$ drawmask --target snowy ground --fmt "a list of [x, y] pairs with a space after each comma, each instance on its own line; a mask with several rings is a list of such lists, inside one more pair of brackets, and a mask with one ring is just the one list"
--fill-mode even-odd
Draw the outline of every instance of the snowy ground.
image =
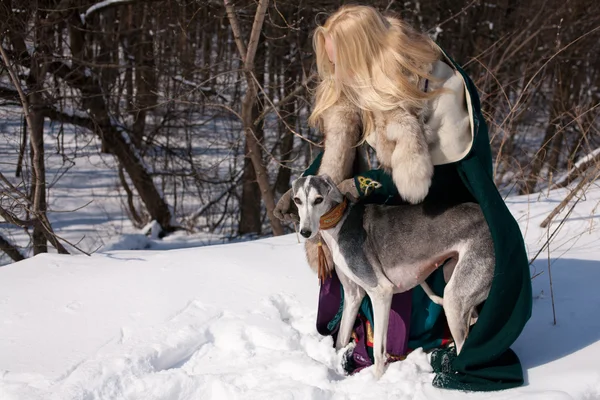
[[[552, 324], [547, 251], [542, 253], [532, 267], [534, 304], [533, 317], [514, 347], [526, 370], [526, 386], [505, 392], [470, 394], [439, 390], [430, 386], [433, 377], [425, 354], [417, 350], [405, 361], [392, 364], [379, 382], [374, 381], [368, 369], [350, 378], [338, 373], [339, 361], [330, 339], [319, 336], [315, 328], [318, 282], [304, 261], [303, 250], [295, 235], [242, 243], [170, 250], [164, 249], [205, 245], [211, 237], [180, 235], [162, 242], [152, 241], [136, 233], [123, 215], [115, 173], [108, 166], [111, 158], [99, 157], [95, 143], [74, 145], [67, 136], [67, 145], [77, 149], [74, 167], [51, 189], [51, 219], [56, 232], [90, 251], [100, 250], [91, 257], [48, 254], [0, 267], [0, 400], [198, 399], [600, 399], [600, 296], [596, 287], [600, 279], [600, 187], [589, 189], [552, 242], [550, 249], [558, 325]], [[545, 195], [507, 198], [509, 206], [521, 225], [532, 257], [557, 226], [564, 213], [545, 231], [538, 225], [565, 196], [565, 189]], [[7, 134], [8, 140], [0, 140], [0, 171], [14, 175], [14, 135]], [[48, 151], [48, 180], [53, 181], [61, 175], [62, 158]], [[26, 235], [15, 229], [9, 231], [11, 240], [26, 245]], [[14, 127], [0, 126], [4, 132], [14, 132]], [[48, 146], [55, 140], [49, 133]]]
[[[109, 251], [89, 256], [44, 255], [0, 268], [0, 399], [383, 399], [457, 399], [468, 398], [505, 399], [600, 399], [600, 299], [596, 286], [600, 279], [600, 257], [597, 211], [600, 189], [594, 187], [575, 210], [550, 247], [558, 325], [553, 326], [546, 253], [535, 264], [534, 273], [544, 272], [533, 280], [534, 306], [532, 319], [514, 346], [526, 369], [527, 386], [499, 393], [469, 394], [439, 390], [431, 386], [432, 375], [425, 354], [417, 350], [406, 361], [392, 364], [380, 382], [375, 382], [368, 369], [350, 378], [337, 373], [337, 358], [330, 339], [319, 336], [314, 327], [318, 284], [303, 260], [302, 248], [294, 235], [251, 242], [167, 251]], [[511, 209], [521, 223], [532, 255], [545, 239], [546, 233], [537, 226], [565, 194], [559, 190], [542, 199], [520, 197], [508, 199]]]

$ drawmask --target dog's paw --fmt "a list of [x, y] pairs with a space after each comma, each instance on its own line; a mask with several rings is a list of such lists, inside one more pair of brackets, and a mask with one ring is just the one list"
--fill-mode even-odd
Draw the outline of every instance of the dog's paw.
[[385, 364], [383, 363], [378, 364], [376, 363], [373, 367], [372, 369], [373, 375], [376, 380], [379, 380], [383, 375], [385, 371]]
[[336, 367], [336, 372], [342, 375], [347, 375], [347, 367], [351, 360], [356, 344], [352, 341], [346, 346], [336, 351], [336, 359], [335, 363]]

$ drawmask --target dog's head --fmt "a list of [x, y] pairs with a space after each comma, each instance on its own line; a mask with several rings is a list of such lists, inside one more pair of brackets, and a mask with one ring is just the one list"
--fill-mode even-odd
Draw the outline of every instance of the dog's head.
[[302, 177], [294, 181], [292, 185], [293, 200], [297, 206], [300, 222], [300, 234], [304, 237], [309, 239], [314, 237], [319, 232], [320, 218], [338, 204], [342, 203], [344, 199], [343, 195], [330, 177], [326, 175], [314, 176]]

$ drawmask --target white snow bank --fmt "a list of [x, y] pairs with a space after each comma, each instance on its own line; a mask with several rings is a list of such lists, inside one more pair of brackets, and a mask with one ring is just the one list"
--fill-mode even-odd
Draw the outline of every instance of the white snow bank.
[[[339, 359], [329, 338], [319, 336], [315, 328], [318, 287], [316, 278], [305, 263], [302, 246], [293, 235], [251, 242], [169, 251], [107, 251], [92, 257], [44, 255], [0, 268], [0, 400], [75, 399], [371, 399], [600, 399], [600, 299], [597, 288], [600, 277], [600, 254], [596, 212], [600, 191], [594, 188], [577, 207], [550, 248], [558, 324], [553, 327], [547, 263], [543, 255], [535, 264], [535, 273], [544, 272], [533, 280], [534, 305], [533, 317], [514, 347], [526, 370], [526, 386], [498, 393], [466, 393], [433, 389], [431, 369], [424, 352], [416, 351], [405, 361], [392, 364], [379, 382], [374, 381], [369, 368], [350, 378], [339, 373]], [[525, 231], [529, 251], [535, 253], [547, 235], [537, 226], [565, 194], [557, 190], [547, 199], [512, 198], [508, 203]], [[560, 218], [549, 229], [557, 227]]]

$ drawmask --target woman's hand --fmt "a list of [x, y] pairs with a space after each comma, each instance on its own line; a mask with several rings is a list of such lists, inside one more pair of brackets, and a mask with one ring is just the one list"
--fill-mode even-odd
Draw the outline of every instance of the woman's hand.
[[292, 195], [292, 189], [291, 189], [284, 193], [276, 205], [275, 209], [273, 211], [274, 215], [279, 219], [285, 222], [293, 222], [298, 223], [299, 221], [298, 211], [296, 206], [291, 197]]
[[354, 178], [350, 178], [342, 181], [337, 186], [341, 193], [353, 203], [357, 203], [360, 194], [356, 186]]

